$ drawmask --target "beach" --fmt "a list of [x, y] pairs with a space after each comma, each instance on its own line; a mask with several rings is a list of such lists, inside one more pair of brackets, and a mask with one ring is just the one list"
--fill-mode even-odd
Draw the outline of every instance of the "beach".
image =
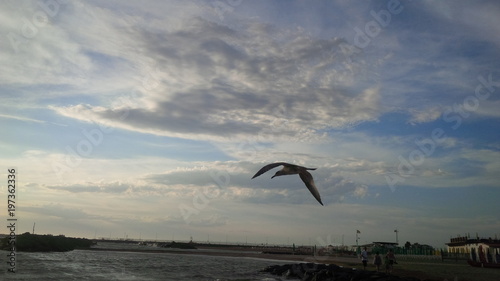
[[[7, 271], [0, 271], [0, 279], [13, 280], [59, 280], [63, 279], [84, 280], [202, 280], [273, 280], [286, 277], [273, 275], [269, 272], [262, 272], [265, 268], [280, 266], [303, 267], [298, 263], [318, 264], [319, 269], [321, 264], [341, 266], [345, 269], [354, 269], [359, 272], [363, 271], [361, 260], [352, 255], [334, 256], [293, 255], [284, 247], [261, 247], [221, 245], [196, 245], [196, 249], [165, 248], [154, 245], [140, 245], [136, 243], [117, 243], [100, 241], [89, 249], [83, 249], [66, 252], [17, 252], [18, 261], [16, 273], [7, 275]], [[456, 281], [500, 281], [500, 270], [471, 267], [463, 261], [414, 259], [410, 260], [399, 257], [392, 274], [398, 277], [408, 277], [429, 281], [451, 280]], [[371, 262], [373, 256], [370, 255], [367, 270], [373, 273], [376, 269]], [[7, 251], [0, 251], [5, 256]]]
[[[163, 248], [144, 246], [127, 247], [127, 249], [110, 249], [109, 245], [105, 248], [94, 248], [91, 250], [112, 251], [130, 251], [164, 253], [180, 255], [188, 255], [243, 258], [251, 259], [272, 261], [272, 263], [278, 265], [296, 263], [307, 263], [332, 264], [362, 270], [362, 264], [360, 259], [355, 256], [350, 255], [336, 256], [324, 256], [302, 255], [267, 253], [263, 252], [262, 249], [270, 249], [259, 247], [230, 247], [221, 245], [199, 246], [195, 249], [188, 250]], [[500, 280], [500, 270], [477, 268], [470, 267], [465, 261], [450, 261], [414, 259], [415, 260], [398, 260], [398, 264], [394, 266], [394, 270], [392, 274], [399, 277], [410, 277], [417, 278], [421, 280], [434, 280], [439, 281], [448, 280], [471, 281], [495, 281]], [[371, 262], [374, 256], [370, 256], [367, 270], [372, 271], [377, 270]]]
[[[496, 281], [500, 280], [500, 270], [484, 268], [475, 268], [470, 266], [464, 261], [449, 261], [417, 259], [413, 260], [399, 260], [397, 265], [395, 265], [392, 274], [399, 277], [410, 277], [417, 278], [421, 280], [430, 280], [441, 281], [445, 280], [462, 281]], [[361, 260], [355, 256], [324, 256], [302, 255], [280, 254], [270, 254], [247, 251], [235, 248], [231, 250], [211, 247], [199, 250], [198, 254], [226, 256], [254, 258], [259, 259], [275, 260], [276, 264], [305, 263], [333, 264], [345, 267], [355, 268], [358, 270], [363, 270]], [[376, 271], [375, 267], [371, 262], [374, 257], [370, 255], [367, 270], [372, 271]]]

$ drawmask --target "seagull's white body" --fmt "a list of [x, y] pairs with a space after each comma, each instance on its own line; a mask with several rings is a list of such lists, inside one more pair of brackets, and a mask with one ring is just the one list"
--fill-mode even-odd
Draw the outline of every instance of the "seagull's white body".
[[275, 162], [277, 163], [272, 163], [265, 166], [258, 171], [252, 178], [252, 179], [278, 166], [284, 166], [281, 170], [277, 171], [273, 177], [285, 175], [299, 174], [300, 177], [307, 187], [311, 193], [320, 204], [323, 205], [321, 200], [320, 195], [316, 187], [312, 175], [306, 170], [314, 170], [317, 168], [308, 168], [296, 165], [283, 162]]

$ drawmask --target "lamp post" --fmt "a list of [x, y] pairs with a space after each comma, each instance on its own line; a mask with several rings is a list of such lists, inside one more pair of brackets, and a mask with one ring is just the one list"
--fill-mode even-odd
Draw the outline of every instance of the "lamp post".
[[396, 234], [396, 244], [399, 245], [398, 240], [398, 232], [399, 232], [396, 228], [394, 231]]
[[359, 247], [358, 242], [359, 239], [358, 234], [360, 234], [360, 231], [358, 230], [356, 230], [356, 253], [359, 254], [360, 252], [360, 251]]

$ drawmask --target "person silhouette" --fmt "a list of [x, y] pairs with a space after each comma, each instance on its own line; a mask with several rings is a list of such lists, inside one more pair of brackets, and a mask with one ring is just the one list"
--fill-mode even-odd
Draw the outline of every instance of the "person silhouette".
[[364, 249], [361, 253], [361, 257], [363, 265], [363, 269], [366, 270], [367, 263], [368, 259], [368, 254], [367, 249], [365, 246]]
[[377, 269], [377, 272], [380, 271], [380, 267], [382, 263], [382, 259], [378, 251], [377, 251], [373, 262]]

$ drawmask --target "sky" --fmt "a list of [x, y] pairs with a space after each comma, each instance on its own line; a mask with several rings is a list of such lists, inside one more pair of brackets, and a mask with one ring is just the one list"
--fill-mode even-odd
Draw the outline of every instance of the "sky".
[[[16, 169], [16, 204], [17, 233], [31, 232], [35, 223], [35, 233], [80, 237], [209, 241], [214, 242], [314, 245], [355, 245], [357, 230], [360, 244], [381, 241], [418, 243], [441, 247], [458, 235], [493, 237], [500, 234], [500, 21], [500, 4], [496, 1], [278, 1], [220, 0], [198, 1], [2, 1], [0, 12], [0, 63], [0, 107], [1, 219], [7, 224], [8, 169]], [[279, 167], [251, 180], [260, 167], [278, 160], [316, 169], [312, 173], [325, 207], [318, 203], [296, 175], [270, 178]]]

